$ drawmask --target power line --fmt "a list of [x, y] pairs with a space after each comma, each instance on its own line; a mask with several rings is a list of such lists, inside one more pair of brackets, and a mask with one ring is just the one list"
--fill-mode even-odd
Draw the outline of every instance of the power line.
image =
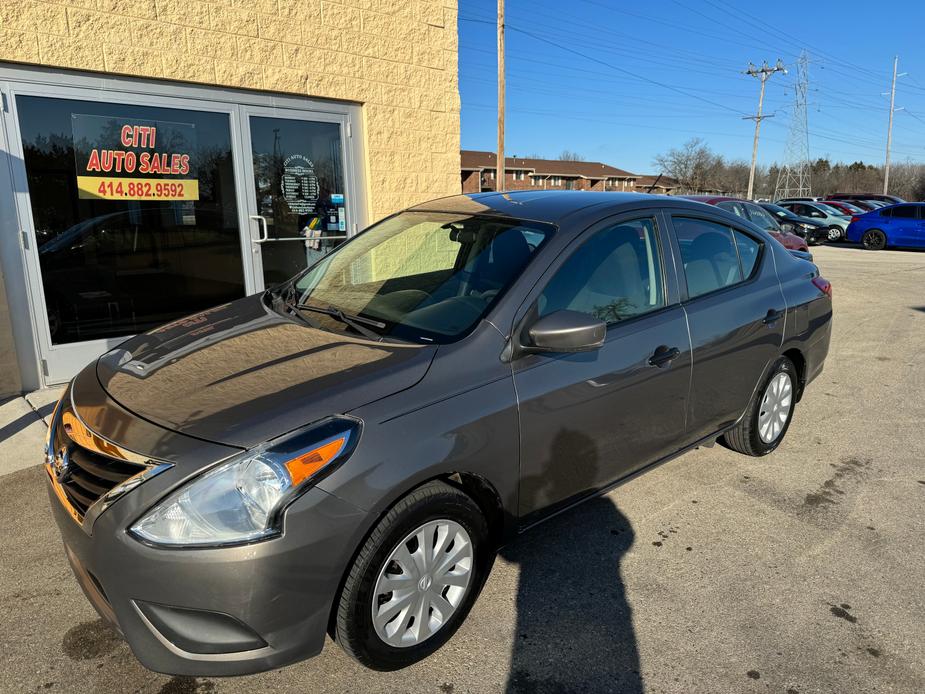
[[[649, 78], [595, 57], [569, 47], [529, 31], [521, 29], [512, 25], [507, 25], [508, 29], [531, 37], [537, 40], [578, 56], [595, 63], [603, 65], [611, 69], [633, 77], [641, 81], [652, 84], [717, 107], [738, 114], [742, 114], [738, 110], [712, 100], [702, 97], [697, 94], [673, 86], [660, 81]], [[484, 22], [486, 20], [477, 20], [461, 18], [462, 21]]]

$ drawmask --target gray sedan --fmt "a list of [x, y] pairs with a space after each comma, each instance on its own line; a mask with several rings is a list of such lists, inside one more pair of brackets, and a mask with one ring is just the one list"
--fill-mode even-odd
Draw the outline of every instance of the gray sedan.
[[526, 191], [453, 197], [424, 204], [382, 220], [279, 287], [201, 312], [132, 338], [84, 369], [67, 388], [51, 420], [45, 466], [52, 509], [76, 578], [100, 615], [119, 629], [142, 664], [156, 671], [188, 675], [236, 675], [279, 667], [320, 653], [327, 634], [362, 664], [382, 671], [401, 668], [428, 656], [451, 638], [476, 600], [499, 546], [537, 523], [687, 450], [717, 442], [751, 457], [772, 453], [784, 438], [804, 389], [823, 369], [831, 333], [831, 287], [805, 253], [789, 252], [761, 228], [710, 205], [650, 195]]

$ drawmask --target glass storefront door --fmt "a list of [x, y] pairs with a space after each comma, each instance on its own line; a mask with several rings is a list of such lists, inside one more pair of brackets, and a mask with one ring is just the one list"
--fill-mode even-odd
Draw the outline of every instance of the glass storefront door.
[[58, 371], [72, 369], [68, 346], [90, 343], [98, 353], [128, 337], [195, 311], [246, 296], [229, 114], [106, 102], [21, 95], [16, 102], [31, 217], [44, 308], [42, 328], [47, 337], [49, 379], [57, 381]]
[[[67, 75], [33, 83], [25, 68], [11, 81], [11, 69], [0, 73], [0, 91], [11, 108], [0, 114], [0, 144], [11, 165], [10, 189], [2, 213], [18, 225], [22, 257], [25, 285], [21, 306], [28, 306], [39, 381], [47, 385], [64, 382], [90, 361], [128, 337], [183, 316], [251, 294], [295, 275], [357, 230], [358, 180], [350, 129], [357, 106], [179, 85], [125, 83], [125, 91], [100, 87], [98, 78]], [[9, 239], [2, 240], [4, 253], [11, 253]]]
[[344, 166], [345, 158], [343, 139], [345, 121], [341, 116], [319, 120], [318, 114], [288, 114], [284, 117], [275, 109], [249, 109], [247, 116], [251, 172], [249, 179], [249, 216], [253, 223], [255, 274], [267, 288], [288, 279], [330, 251], [347, 238], [350, 218]]

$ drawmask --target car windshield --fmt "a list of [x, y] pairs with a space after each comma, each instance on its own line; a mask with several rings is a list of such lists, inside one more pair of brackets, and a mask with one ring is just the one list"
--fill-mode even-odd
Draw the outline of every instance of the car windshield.
[[829, 215], [842, 216], [846, 216], [842, 210], [835, 206], [820, 202], [815, 204], [816, 207], [824, 212]]
[[763, 204], [762, 207], [772, 213], [780, 217], [787, 217], [791, 216], [791, 212], [788, 210], [778, 205], [769, 203], [767, 204]]
[[[308, 307], [305, 316], [331, 330], [372, 331], [382, 337], [419, 342], [449, 343], [467, 334], [512, 283], [555, 230], [553, 225], [484, 215], [426, 212], [405, 212], [384, 220], [335, 250], [294, 280], [299, 304]], [[356, 330], [357, 322], [367, 330]]]

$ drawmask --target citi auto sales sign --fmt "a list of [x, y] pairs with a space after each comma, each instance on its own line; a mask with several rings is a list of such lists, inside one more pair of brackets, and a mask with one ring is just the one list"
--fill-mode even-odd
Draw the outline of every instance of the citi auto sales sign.
[[71, 115], [77, 175], [78, 196], [83, 199], [183, 201], [199, 199], [199, 183], [193, 172], [195, 163], [192, 158], [195, 148], [196, 133], [194, 124], [82, 114]]

